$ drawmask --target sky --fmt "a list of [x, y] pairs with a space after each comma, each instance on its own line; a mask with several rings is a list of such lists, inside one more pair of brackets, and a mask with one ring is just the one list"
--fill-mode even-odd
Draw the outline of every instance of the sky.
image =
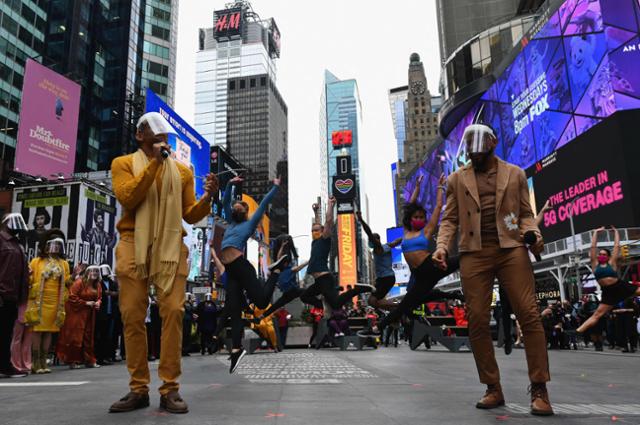
[[[363, 0], [252, 0], [253, 9], [263, 19], [274, 17], [282, 35], [281, 57], [278, 62], [277, 85], [288, 107], [289, 143], [289, 207], [290, 235], [309, 235], [312, 215], [311, 205], [319, 194], [320, 181], [319, 160], [319, 110], [325, 68], [341, 79], [357, 79], [363, 112], [359, 138], [361, 179], [369, 199], [369, 216], [372, 229], [383, 234], [386, 228], [394, 226], [394, 204], [390, 165], [398, 159], [388, 96], [388, 89], [407, 84], [410, 53], [418, 52], [424, 65], [430, 92], [437, 95], [440, 72], [440, 65], [435, 0], [378, 0], [374, 2]], [[188, 122], [193, 123], [195, 96], [195, 55], [198, 45], [198, 28], [213, 27], [213, 11], [225, 8], [225, 2], [220, 0], [181, 0], [179, 11], [175, 109]], [[302, 259], [308, 253], [309, 237], [296, 239]]]

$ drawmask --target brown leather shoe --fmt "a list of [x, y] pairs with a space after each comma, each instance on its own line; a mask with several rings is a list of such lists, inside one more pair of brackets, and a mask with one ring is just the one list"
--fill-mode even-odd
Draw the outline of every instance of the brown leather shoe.
[[139, 409], [144, 408], [149, 406], [149, 398], [148, 394], [141, 394], [130, 392], [125, 396], [118, 401], [111, 405], [109, 412], [113, 413], [128, 412]]
[[491, 409], [496, 408], [505, 404], [505, 402], [501, 387], [499, 383], [497, 384], [487, 385], [487, 389], [484, 396], [476, 403], [476, 408], [483, 409]]
[[177, 391], [173, 391], [165, 395], [162, 395], [160, 401], [160, 407], [170, 413], [179, 414], [188, 413], [188, 406]]
[[555, 414], [550, 403], [546, 385], [545, 383], [532, 383], [529, 388], [529, 391], [531, 395], [531, 414], [538, 416], [550, 416]]

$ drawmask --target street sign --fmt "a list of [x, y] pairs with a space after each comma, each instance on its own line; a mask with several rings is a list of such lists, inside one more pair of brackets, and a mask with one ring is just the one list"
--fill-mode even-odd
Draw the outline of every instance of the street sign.
[[212, 289], [211, 287], [195, 287], [191, 290], [194, 295], [197, 294], [206, 294], [211, 293]]

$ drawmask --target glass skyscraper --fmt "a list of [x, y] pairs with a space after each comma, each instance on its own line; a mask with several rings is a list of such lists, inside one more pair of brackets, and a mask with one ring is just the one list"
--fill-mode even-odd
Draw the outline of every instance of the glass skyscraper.
[[0, 168], [0, 179], [5, 176], [14, 161], [16, 144], [25, 65], [27, 58], [34, 58], [39, 61], [44, 48], [47, 15], [46, 10], [48, 0], [2, 0], [0, 4]]
[[178, 0], [9, 0], [0, 2], [0, 67], [0, 141], [3, 147], [5, 164], [12, 165], [17, 132], [20, 97], [25, 58], [31, 57], [58, 73], [81, 85], [80, 113], [78, 126], [75, 171], [82, 172], [110, 169], [112, 158], [136, 150], [136, 144], [133, 137], [135, 120], [144, 112], [144, 90], [149, 87], [172, 106], [174, 97], [174, 69], [177, 38], [177, 18]]
[[406, 116], [408, 93], [408, 86], [394, 88], [389, 90], [389, 101], [397, 148], [398, 160], [404, 161], [404, 142], [406, 139]]
[[[340, 154], [339, 150], [334, 150], [332, 144], [332, 133], [341, 130], [352, 130], [353, 145], [347, 149], [347, 154], [351, 155], [353, 171], [359, 184], [361, 184], [358, 153], [359, 143], [358, 133], [361, 122], [361, 105], [356, 79], [341, 80], [329, 71], [325, 70], [324, 90], [321, 96], [320, 119], [320, 147], [321, 169], [321, 188], [323, 201], [326, 202], [330, 190], [332, 177], [336, 175], [336, 157]], [[360, 206], [359, 190], [358, 189], [356, 201]]]
[[[363, 182], [359, 162], [359, 131], [362, 120], [362, 108], [356, 79], [341, 80], [329, 71], [325, 69], [324, 84], [321, 96], [320, 117], [320, 151], [321, 195], [324, 206], [332, 190], [332, 177], [337, 174], [336, 165], [336, 158], [342, 154], [342, 149], [334, 150], [332, 142], [332, 135], [334, 131], [351, 130], [353, 145], [346, 148], [346, 154], [351, 155], [353, 173], [356, 177], [356, 197], [354, 201], [357, 207], [362, 212], [364, 219], [368, 220], [367, 202], [363, 202], [362, 195]], [[368, 274], [368, 258], [363, 249], [362, 233], [356, 225], [356, 247], [359, 278], [366, 278]], [[331, 258], [335, 259], [338, 253], [334, 246]]]

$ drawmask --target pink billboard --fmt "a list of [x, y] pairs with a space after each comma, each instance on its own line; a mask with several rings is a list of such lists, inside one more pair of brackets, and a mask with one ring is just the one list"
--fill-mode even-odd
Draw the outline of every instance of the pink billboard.
[[49, 178], [60, 173], [68, 177], [73, 173], [74, 167], [81, 86], [33, 60], [27, 60], [23, 88], [15, 164], [14, 170], [22, 173]]

